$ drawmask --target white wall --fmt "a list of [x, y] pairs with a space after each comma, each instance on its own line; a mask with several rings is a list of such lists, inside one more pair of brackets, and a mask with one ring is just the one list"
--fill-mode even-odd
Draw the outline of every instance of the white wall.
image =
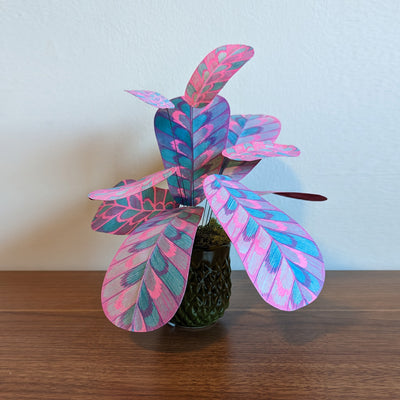
[[[396, 0], [245, 1], [241, 0], [165, 1], [120, 1], [94, 0], [44, 1], [0, 0], [0, 55], [1, 208], [0, 269], [105, 269], [123, 239], [90, 231], [90, 222], [98, 204], [85, 198], [88, 191], [113, 185], [121, 178], [138, 178], [162, 168], [152, 124], [155, 110], [125, 93], [124, 89], [152, 89], [171, 97], [182, 95], [190, 75], [204, 55], [217, 46], [228, 43], [242, 43], [254, 46], [256, 55], [228, 84], [221, 93], [230, 102], [232, 113], [266, 113], [280, 117], [283, 127], [279, 142], [297, 145], [302, 151], [300, 158], [263, 161], [246, 181], [248, 186], [259, 189], [300, 190], [325, 194], [330, 200], [324, 203], [306, 203], [288, 199], [273, 199], [275, 203], [304, 225], [321, 247], [328, 269], [399, 269], [400, 213], [398, 209], [400, 168], [398, 155], [400, 122], [399, 77], [400, 2]], [[234, 267], [242, 267], [235, 257]]]

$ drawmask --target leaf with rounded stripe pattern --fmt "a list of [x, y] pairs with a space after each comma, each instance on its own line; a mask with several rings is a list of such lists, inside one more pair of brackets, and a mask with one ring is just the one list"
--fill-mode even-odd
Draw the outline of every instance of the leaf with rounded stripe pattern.
[[154, 173], [132, 183], [122, 186], [115, 187], [107, 189], [102, 189], [91, 192], [88, 197], [93, 200], [116, 200], [124, 198], [135, 194], [145, 190], [156, 185], [169, 177], [177, 172], [177, 168], [173, 167], [165, 170]]
[[228, 139], [226, 147], [230, 147], [241, 143], [257, 141], [267, 143], [273, 143], [279, 135], [281, 128], [281, 123], [277, 118], [267, 115], [254, 115], [250, 114], [248, 115], [231, 115], [230, 119]]
[[[116, 200], [104, 201], [100, 206], [92, 222], [91, 226], [93, 230], [100, 232], [118, 235], [126, 235], [130, 233], [141, 224], [151, 218], [157, 215], [164, 210], [169, 209], [178, 208], [179, 204], [176, 203], [167, 189], [152, 187], [141, 192], [128, 197]], [[135, 180], [128, 179], [118, 183], [115, 187], [124, 186], [135, 182]]]
[[292, 145], [286, 145], [274, 143], [252, 142], [250, 143], [241, 143], [226, 149], [223, 151], [223, 155], [228, 158], [233, 160], [244, 161], [253, 161], [268, 157], [286, 156], [291, 157], [295, 157], [300, 154], [300, 150], [296, 147]]
[[322, 289], [325, 275], [324, 266], [321, 253], [313, 240], [307, 232], [289, 216], [240, 183], [220, 175], [214, 175], [205, 179], [204, 186], [206, 197], [214, 213], [231, 240], [252, 282], [263, 299], [270, 304], [279, 309], [287, 311], [292, 311], [305, 306], [315, 300]]
[[175, 104], [174, 110], [158, 110], [154, 120], [156, 136], [165, 168], [176, 167], [179, 172], [168, 179], [169, 188], [176, 201], [185, 205], [195, 205], [204, 199], [204, 195], [202, 185], [204, 178], [210, 174], [218, 173], [223, 161], [222, 153], [224, 149], [228, 132], [230, 110], [227, 102], [222, 96], [218, 96], [207, 106], [203, 108], [193, 108], [181, 97], [170, 100]]
[[203, 211], [202, 207], [184, 207], [176, 209], [165, 211], [144, 223], [128, 236], [113, 259], [104, 279], [102, 291], [102, 304], [105, 315], [115, 325], [126, 330], [138, 332], [152, 331], [166, 324], [173, 316], [178, 309], [185, 291], [194, 239]]
[[238, 44], [221, 46], [210, 52], [200, 63], [192, 75], [186, 88], [184, 98], [187, 103], [193, 107], [204, 107], [210, 103], [233, 75], [254, 55], [254, 51], [252, 47]]
[[[262, 142], [266, 144], [273, 144], [280, 132], [281, 124], [279, 120], [272, 116], [259, 114], [255, 115], [247, 114], [249, 115], [232, 115], [230, 118], [229, 131], [225, 148], [229, 148], [238, 144], [251, 142], [255, 141]], [[250, 161], [244, 160], [235, 160], [226, 158], [224, 162], [224, 167], [223, 174], [237, 180], [241, 180], [257, 165], [260, 159]]]

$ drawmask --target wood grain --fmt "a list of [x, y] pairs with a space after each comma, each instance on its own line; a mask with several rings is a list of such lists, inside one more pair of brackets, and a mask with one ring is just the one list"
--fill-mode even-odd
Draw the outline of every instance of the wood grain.
[[185, 399], [400, 399], [400, 272], [328, 272], [326, 285], [320, 298], [307, 308], [291, 313], [274, 310], [260, 298], [243, 271], [234, 271], [233, 276], [233, 290], [230, 307], [223, 318], [212, 328], [204, 330], [187, 330], [166, 326], [152, 333], [136, 334], [120, 330], [106, 320], [100, 307], [100, 289], [104, 272], [0, 272], [0, 400], [39, 399]]

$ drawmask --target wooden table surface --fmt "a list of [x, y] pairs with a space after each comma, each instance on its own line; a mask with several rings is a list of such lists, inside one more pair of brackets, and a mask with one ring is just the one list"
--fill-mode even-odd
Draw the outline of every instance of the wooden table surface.
[[400, 399], [400, 272], [382, 272], [328, 271], [324, 290], [319, 299], [305, 309], [290, 313], [275, 310], [261, 299], [243, 271], [233, 272], [233, 290], [230, 307], [217, 325], [205, 330], [187, 330], [166, 326], [157, 331], [144, 334], [127, 332], [114, 327], [103, 315], [100, 303], [100, 290], [104, 272], [0, 272], [0, 400], [93, 399], [247, 399]]

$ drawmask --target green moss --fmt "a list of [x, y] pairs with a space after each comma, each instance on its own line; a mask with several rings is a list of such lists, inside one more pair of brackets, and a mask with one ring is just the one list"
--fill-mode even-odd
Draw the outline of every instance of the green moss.
[[200, 247], [206, 249], [213, 248], [229, 244], [230, 240], [229, 238], [221, 226], [215, 218], [211, 218], [209, 222], [205, 225], [199, 227], [197, 231], [194, 243], [194, 247]]

